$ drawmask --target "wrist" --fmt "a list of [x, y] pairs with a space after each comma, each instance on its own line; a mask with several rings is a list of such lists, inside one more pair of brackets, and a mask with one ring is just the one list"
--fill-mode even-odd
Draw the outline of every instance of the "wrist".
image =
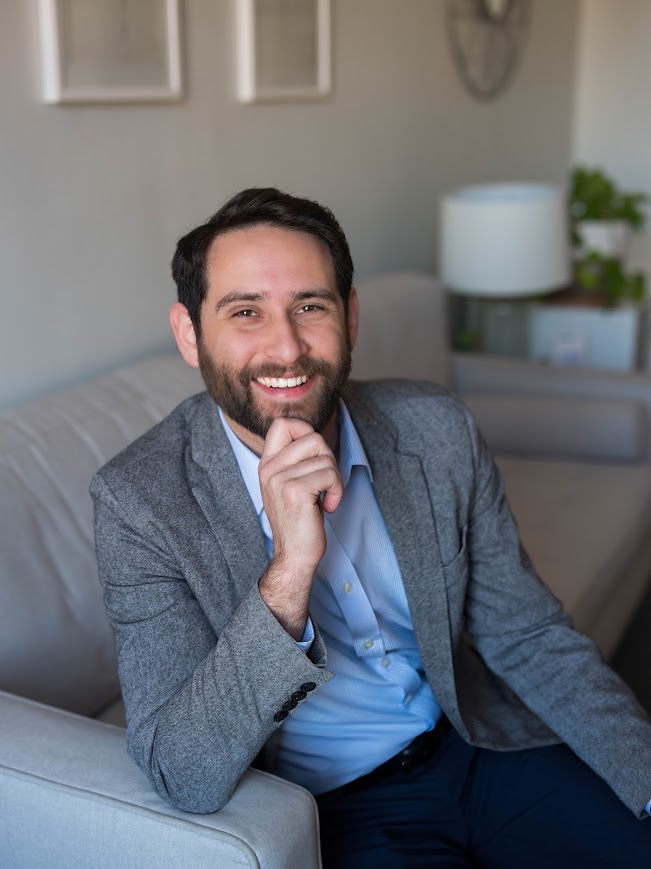
[[316, 570], [305, 566], [297, 567], [281, 557], [274, 557], [258, 583], [261, 597], [275, 618], [292, 638], [298, 641], [303, 637], [308, 617], [310, 594]]

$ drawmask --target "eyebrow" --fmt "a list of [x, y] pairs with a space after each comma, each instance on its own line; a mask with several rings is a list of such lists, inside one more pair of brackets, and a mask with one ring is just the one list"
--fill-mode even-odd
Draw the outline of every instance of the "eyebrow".
[[231, 292], [222, 297], [217, 303], [215, 307], [215, 311], [218, 312], [224, 308], [231, 304], [246, 302], [252, 302], [261, 301], [268, 297], [268, 294], [249, 292]]
[[[218, 312], [229, 305], [248, 302], [258, 302], [263, 301], [269, 298], [269, 293], [238, 291], [234, 291], [223, 296], [216, 304], [215, 311]], [[293, 294], [292, 299], [298, 301], [304, 301], [314, 299], [319, 299], [336, 303], [337, 299], [337, 295], [330, 290], [326, 289], [301, 290]]]

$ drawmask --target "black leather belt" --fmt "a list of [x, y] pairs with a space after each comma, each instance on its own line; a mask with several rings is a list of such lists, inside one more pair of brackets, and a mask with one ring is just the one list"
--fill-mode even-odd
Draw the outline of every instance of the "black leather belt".
[[445, 742], [450, 726], [447, 718], [442, 717], [433, 730], [426, 731], [417, 737], [400, 752], [370, 772], [336, 789], [341, 793], [350, 792], [380, 782], [392, 773], [401, 770], [409, 770], [421, 765], [431, 757]]

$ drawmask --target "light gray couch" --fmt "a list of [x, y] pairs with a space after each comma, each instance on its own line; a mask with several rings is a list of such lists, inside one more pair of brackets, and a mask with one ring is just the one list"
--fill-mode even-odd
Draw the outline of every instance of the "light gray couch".
[[218, 813], [202, 816], [180, 812], [158, 798], [127, 754], [111, 630], [105, 617], [94, 554], [92, 507], [87, 485], [96, 469], [185, 398], [203, 388], [199, 376], [175, 354], [160, 356], [0, 415], [0, 866], [4, 869], [109, 869], [163, 867], [250, 867], [308, 869], [320, 866], [317, 807], [311, 795], [302, 788], [257, 770], [248, 770], [228, 805]]
[[[0, 415], [0, 866], [5, 867], [225, 867], [254, 866], [304, 869], [319, 866], [318, 819], [313, 798], [303, 789], [254, 769], [247, 772], [227, 807], [214, 815], [196, 816], [180, 812], [159, 800], [127, 755], [111, 635], [105, 618], [94, 557], [89, 480], [100, 465], [201, 386], [200, 378], [175, 355], [168, 353]], [[444, 297], [436, 280], [420, 274], [396, 274], [362, 284], [362, 331], [354, 365], [359, 376], [406, 375], [442, 380], [461, 392], [475, 412], [490, 444], [496, 447], [523, 536], [541, 572], [584, 630], [596, 637], [608, 654], [614, 647], [648, 579], [651, 551], [651, 378], [558, 372], [532, 365], [451, 355], [446, 351]]]

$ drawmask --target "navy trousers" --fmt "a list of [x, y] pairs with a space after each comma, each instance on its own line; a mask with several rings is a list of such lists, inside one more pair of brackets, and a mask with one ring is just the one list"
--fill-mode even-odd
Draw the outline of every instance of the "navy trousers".
[[443, 746], [420, 768], [392, 773], [385, 779], [350, 792], [340, 789], [318, 796], [324, 869], [419, 869], [423, 867], [494, 867], [498, 869], [564, 869], [651, 867], [651, 818], [640, 820], [615, 796], [607, 785], [564, 745], [510, 752], [499, 752], [470, 747], [452, 729]]

